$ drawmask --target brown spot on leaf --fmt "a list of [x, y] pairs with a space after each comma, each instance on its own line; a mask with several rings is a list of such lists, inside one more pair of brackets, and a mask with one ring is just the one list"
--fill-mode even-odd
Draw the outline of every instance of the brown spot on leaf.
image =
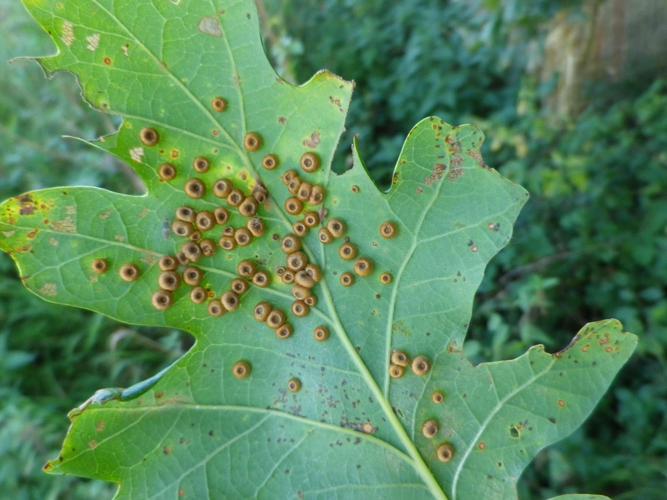
[[100, 420], [96, 425], [96, 432], [100, 433], [104, 431], [106, 428], [106, 423], [104, 420]]
[[44, 296], [49, 297], [55, 297], [57, 294], [57, 285], [54, 283], [46, 283], [39, 289], [39, 293]]
[[430, 176], [425, 177], [424, 181], [427, 186], [431, 186], [432, 184], [436, 183], [442, 179], [446, 170], [446, 165], [438, 163], [433, 166], [432, 173]]
[[74, 221], [71, 217], [67, 217], [65, 219], [58, 221], [54, 221], [51, 226], [56, 232], [69, 233], [76, 233], [76, 225]]
[[376, 431], [377, 433], [377, 428], [370, 423], [371, 422], [367, 422], [362, 425], [361, 429], [364, 433], [369, 434], [375, 434]]
[[330, 96], [329, 98], [331, 103], [335, 106], [337, 107], [340, 112], [344, 112], [341, 99], [333, 96]]
[[218, 19], [213, 17], [203, 17], [200, 21], [198, 27], [199, 31], [205, 34], [216, 37], [222, 37], [222, 31], [220, 23]]
[[449, 172], [447, 176], [448, 180], [454, 182], [464, 175], [464, 171], [462, 167], [463, 161], [464, 160], [460, 157], [457, 156], [451, 159], [451, 166]]
[[470, 157], [474, 160], [481, 166], [485, 168], [487, 168], [487, 166], [482, 157], [481, 153], [479, 151], [472, 149], [474, 150], [470, 150], [467, 152]]
[[459, 168], [452, 168], [448, 174], [448, 180], [452, 181], [453, 182], [457, 181], [459, 178], [463, 176], [463, 169]]
[[320, 143], [320, 131], [316, 131], [311, 134], [310, 138], [307, 139], [303, 141], [303, 145], [308, 148], [314, 149], [318, 147]]

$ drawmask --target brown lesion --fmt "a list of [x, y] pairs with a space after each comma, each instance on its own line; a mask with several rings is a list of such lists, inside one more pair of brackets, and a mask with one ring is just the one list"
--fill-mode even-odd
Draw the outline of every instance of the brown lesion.
[[53, 297], [57, 296], [58, 292], [57, 284], [53, 283], [46, 283], [40, 287], [38, 291], [39, 294], [46, 297]]

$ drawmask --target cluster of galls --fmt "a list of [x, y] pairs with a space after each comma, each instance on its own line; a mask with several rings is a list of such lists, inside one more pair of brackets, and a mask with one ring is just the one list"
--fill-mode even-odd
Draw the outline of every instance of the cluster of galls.
[[[246, 195], [229, 179], [221, 178], [209, 185], [196, 177], [186, 180], [183, 190], [191, 200], [201, 200], [209, 191], [224, 204], [211, 210], [197, 211], [185, 205], [177, 209], [172, 225], [173, 234], [187, 239], [175, 256], [165, 256], [159, 262], [161, 273], [158, 279], [159, 291], [152, 296], [152, 304], [157, 310], [165, 311], [173, 305], [173, 292], [183, 283], [192, 287], [190, 298], [194, 304], [208, 303], [208, 312], [214, 318], [237, 310], [250, 284], [264, 288], [270, 284], [270, 274], [258, 270], [252, 261], [243, 261], [237, 266], [238, 277], [231, 282], [230, 288], [218, 296], [201, 286], [204, 276], [204, 272], [194, 266], [203, 258], [213, 256], [218, 250], [231, 251], [238, 247], [244, 247], [265, 233], [264, 222], [257, 215], [258, 208], [269, 197], [266, 188], [258, 183], [250, 195]], [[313, 288], [322, 280], [322, 271], [315, 263], [311, 263], [302, 246], [302, 240], [310, 231], [319, 228], [318, 240], [327, 245], [342, 240], [338, 253], [343, 261], [353, 262], [353, 272], [341, 273], [340, 282], [345, 287], [353, 286], [356, 278], [372, 276], [375, 267], [372, 260], [359, 255], [358, 247], [347, 236], [346, 223], [331, 217], [325, 224], [322, 219], [326, 213], [322, 208], [327, 192], [322, 186], [310, 183], [294, 170], [288, 170], [282, 176], [283, 183], [290, 194], [284, 204], [284, 209], [289, 215], [299, 218], [292, 225], [292, 233], [282, 239], [282, 249], [286, 256], [285, 264], [275, 271], [282, 282], [289, 285], [294, 299], [290, 312], [298, 318], [307, 316], [318, 303]], [[264, 301], [255, 305], [254, 318], [273, 329], [278, 339], [288, 339], [293, 333], [294, 329], [285, 312]], [[299, 161], [302, 173], [311, 174], [319, 170], [322, 162], [315, 152], [304, 152]], [[259, 152], [264, 142], [259, 134], [250, 132], [244, 137], [243, 146], [249, 152]], [[155, 146], [159, 141], [160, 135], [154, 128], [143, 128], [138, 136], [145, 146]], [[205, 174], [211, 170], [211, 160], [199, 155], [191, 164], [195, 174]], [[158, 168], [158, 175], [164, 182], [177, 178], [177, 169], [173, 164], [165, 163]], [[141, 273], [134, 264], [126, 264], [119, 271], [121, 278], [127, 282], [136, 280]], [[232, 369], [232, 374], [239, 379], [247, 378], [251, 372], [251, 364], [244, 360], [236, 363]], [[393, 359], [390, 369], [391, 377], [401, 377], [408, 362], [407, 357]], [[388, 221], [380, 225], [379, 234], [387, 240], [397, 236], [397, 225]], [[419, 357], [412, 362], [412, 370], [419, 375], [423, 375], [431, 368], [427, 358]], [[276, 154], [266, 154], [261, 161], [266, 170], [274, 170], [280, 166], [280, 160]], [[316, 341], [326, 341], [330, 334], [326, 326], [320, 325], [312, 332]], [[210, 102], [215, 112], [225, 112], [229, 106], [225, 99], [217, 97]], [[230, 226], [231, 211], [247, 219], [243, 228]], [[108, 263], [98, 258], [92, 266], [99, 273], [106, 272]], [[387, 271], [378, 276], [382, 284], [390, 284], [394, 278]], [[289, 385], [290, 390], [297, 393], [302, 384], [294, 378]], [[217, 241], [207, 236], [220, 227], [221, 235]]]
[[[304, 205], [310, 205], [314, 207], [322, 205], [325, 199], [326, 193], [323, 187], [302, 181], [298, 173], [293, 170], [289, 170], [282, 175], [282, 180], [291, 195], [285, 202], [284, 207], [286, 212], [293, 216], [300, 216], [303, 212], [303, 218], [295, 222], [292, 227], [295, 234], [300, 237], [306, 236], [310, 230], [314, 228], [320, 224], [320, 217], [318, 212], [314, 211], [308, 211], [304, 212]], [[304, 158], [309, 159], [308, 165], [315, 165], [319, 168], [319, 158], [313, 153], [305, 153], [301, 160], [302, 169], [304, 166]], [[308, 172], [314, 171], [312, 167]]]
[[276, 335], [279, 339], [287, 339], [293, 334], [293, 326], [287, 321], [287, 317], [284, 311], [273, 307], [269, 302], [260, 302], [255, 307], [254, 312], [254, 316], [257, 321], [265, 324], [270, 328], [274, 330]]
[[[246, 262], [239, 264], [239, 277], [231, 282], [231, 289], [216, 297], [199, 286], [204, 274], [195, 267], [186, 267], [181, 276], [178, 272], [178, 267], [196, 264], [201, 258], [214, 256], [218, 247], [226, 251], [250, 245], [254, 239], [262, 236], [265, 231], [264, 222], [257, 215], [258, 206], [268, 198], [268, 191], [259, 183], [248, 197], [228, 179], [218, 179], [213, 184], [211, 190], [214, 196], [223, 201], [226, 206], [220, 206], [211, 211], [206, 210], [198, 212], [187, 206], [177, 208], [172, 226], [173, 234], [189, 240], [183, 244], [175, 257], [165, 256], [160, 262], [161, 273], [159, 281], [160, 290], [153, 295], [152, 306], [161, 311], [167, 310], [173, 303], [172, 294], [182, 281], [194, 287], [190, 295], [192, 302], [201, 304], [209, 300], [208, 311], [211, 316], [218, 317], [238, 309], [241, 297], [248, 289], [246, 278], [259, 288], [268, 286], [270, 279], [266, 272], [254, 270], [252, 263]], [[191, 178], [184, 184], [184, 192], [190, 199], [199, 200], [206, 195], [208, 187], [201, 179]], [[140, 139], [146, 146], [155, 146], [159, 140], [159, 133], [153, 128], [143, 128], [140, 133]], [[212, 163], [206, 157], [198, 156], [192, 161], [192, 169], [200, 175], [209, 172]], [[262, 137], [255, 133], [248, 133], [244, 139], [244, 147], [249, 151], [256, 151], [262, 146]], [[166, 163], [159, 166], [158, 173], [162, 180], [171, 181], [178, 175], [175, 165]], [[228, 224], [230, 217], [230, 210], [234, 210], [247, 219], [245, 226], [235, 228]], [[211, 103], [215, 111], [222, 112], [227, 109], [227, 101], [217, 96]], [[222, 234], [217, 243], [205, 236], [222, 225]]]
[[390, 359], [389, 374], [392, 378], [400, 378], [404, 375], [406, 367], [410, 365], [414, 374], [418, 376], [424, 376], [428, 374], [431, 368], [431, 364], [428, 358], [424, 356], [417, 356], [411, 361], [408, 355], [402, 351], [396, 350], [392, 352]]
[[[222, 236], [218, 242], [218, 246], [224, 250], [230, 251], [237, 247], [244, 247], [252, 243], [253, 239], [262, 236], [265, 231], [263, 220], [256, 216], [259, 205], [267, 199], [267, 191], [263, 186], [258, 184], [253, 191], [252, 196], [244, 196], [240, 190], [234, 187], [233, 183], [227, 179], [218, 179], [213, 186], [213, 192], [216, 197], [225, 201], [230, 209], [236, 209], [240, 215], [248, 219], [244, 227], [235, 228], [227, 224], [230, 218], [230, 214], [227, 208], [220, 206], [211, 211], [196, 212], [189, 207], [180, 207], [176, 212], [176, 218], [172, 225], [173, 232], [178, 236], [188, 238], [192, 241], [184, 245], [181, 250], [185, 257], [191, 260], [197, 259], [201, 256], [212, 256], [216, 250], [216, 246], [212, 241], [204, 239], [204, 235], [218, 226], [223, 226]], [[191, 198], [201, 197], [205, 191], [205, 185], [198, 179], [194, 179], [187, 182], [185, 186], [185, 191]], [[202, 252], [197, 253], [196, 245], [201, 247]], [[192, 196], [193, 192], [199, 193], [196, 197]]]
[[306, 317], [310, 312], [310, 308], [317, 305], [317, 298], [313, 292], [313, 288], [322, 280], [322, 272], [318, 265], [309, 262], [309, 257], [302, 251], [302, 243], [300, 238], [293, 234], [284, 237], [281, 244], [282, 251], [286, 254], [286, 265], [278, 268], [276, 272], [279, 277], [284, 284], [292, 285], [291, 292], [295, 300], [292, 304], [291, 309], [293, 314], [298, 317]]
[[[360, 277], [369, 277], [374, 271], [374, 264], [371, 259], [364, 257], [358, 258], [358, 248], [350, 239], [346, 237], [340, 247], [338, 252], [339, 256], [342, 260], [349, 261], [355, 260], [353, 269], [355, 273], [349, 272], [342, 273], [339, 280], [344, 287], [349, 287], [353, 285], [356, 279], [355, 274]], [[331, 244], [336, 240], [345, 236], [346, 230], [346, 226], [342, 221], [335, 219], [331, 219], [326, 226], [320, 229], [319, 240], [324, 244]], [[386, 239], [394, 238], [397, 234], [397, 226], [392, 222], [385, 222], [380, 227], [380, 234]], [[379, 275], [380, 282], [386, 285], [391, 284], [393, 280], [392, 274], [388, 272], [384, 272]]]
[[[134, 282], [139, 278], [140, 274], [139, 268], [133, 264], [123, 264], [119, 270], [119, 277], [126, 282]], [[91, 263], [92, 270], [96, 273], [102, 275], [109, 271], [109, 263], [107, 259], [97, 258]]]
[[[444, 463], [448, 463], [454, 458], [455, 450], [453, 445], [448, 442], [444, 442], [436, 447], [436, 456], [438, 460]], [[423, 436], [427, 439], [435, 439], [440, 431], [440, 423], [435, 419], [430, 419], [423, 422], [421, 430]]]
[[[411, 360], [407, 354], [402, 351], [396, 350], [392, 352], [390, 359], [389, 373], [392, 378], [401, 378], [405, 373], [406, 368], [410, 366], [414, 374], [421, 377], [427, 375], [431, 369], [431, 364], [428, 358], [420, 355]], [[439, 445], [436, 450], [436, 456], [438, 460], [444, 463], [448, 463], [453, 459], [455, 451], [453, 445], [447, 441]], [[422, 433], [425, 438], [430, 439], [436, 438], [440, 430], [440, 423], [435, 419], [428, 419], [422, 425]], [[434, 391], [431, 397], [432, 402], [437, 405], [444, 403], [445, 399], [444, 393], [440, 391]]]

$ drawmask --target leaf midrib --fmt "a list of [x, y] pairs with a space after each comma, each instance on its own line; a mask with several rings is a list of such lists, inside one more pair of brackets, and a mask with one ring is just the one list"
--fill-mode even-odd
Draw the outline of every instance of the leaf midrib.
[[[388, 421], [411, 457], [413, 467], [424, 481], [433, 495], [437, 498], [446, 500], [446, 496], [403, 426], [393, 410], [388, 400], [354, 347], [343, 326], [334, 303], [325, 274], [320, 284], [325, 296], [332, 317], [329, 318], [346, 350], [382, 409]], [[227, 130], [212, 114], [172, 72], [168, 67], [163, 66], [154, 54], [113, 14], [95, 0], [90, 0], [112, 19], [127, 35], [131, 37], [164, 72], [211, 121], [221, 128], [229, 142], [234, 145], [238, 155], [246, 166], [255, 176], [259, 177], [257, 171], [247, 154], [233, 139]], [[291, 230], [291, 225], [285, 213], [278, 204], [274, 204], [279, 215], [286, 226]], [[246, 115], [245, 109], [241, 108], [244, 130], [245, 134]], [[311, 259], [314, 253], [308, 247], [304, 246]], [[231, 59], [235, 68], [236, 63], [232, 53]], [[325, 181], [328, 188], [330, 178]], [[226, 37], [223, 37], [227, 45]]]

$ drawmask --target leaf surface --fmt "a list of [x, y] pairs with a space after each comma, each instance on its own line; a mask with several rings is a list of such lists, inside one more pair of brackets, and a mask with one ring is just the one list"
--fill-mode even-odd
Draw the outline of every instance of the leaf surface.
[[[194, 335], [197, 343], [182, 359], [150, 380], [129, 389], [103, 389], [71, 414], [72, 424], [59, 457], [45, 466], [50, 471], [118, 482], [118, 498], [332, 498], [513, 498], [521, 472], [540, 449], [570, 434], [588, 416], [634, 348], [637, 339], [613, 320], [586, 325], [563, 352], [548, 355], [540, 345], [515, 360], [472, 366], [461, 353], [475, 294], [488, 261], [509, 241], [514, 222], [528, 194], [484, 164], [479, 150], [484, 138], [474, 126], [453, 127], [435, 117], [424, 119], [410, 132], [398, 161], [391, 190], [382, 193], [368, 176], [355, 143], [353, 168], [338, 176], [329, 167], [342, 130], [353, 85], [325, 71], [302, 86], [292, 86], [275, 75], [261, 48], [256, 11], [252, 1], [25, 0], [25, 5], [58, 46], [58, 54], [39, 60], [48, 73], [64, 69], [77, 75], [86, 100], [97, 109], [124, 118], [120, 131], [93, 144], [127, 162], [147, 185], [145, 196], [127, 196], [92, 188], [68, 187], [31, 192], [0, 205], [0, 247], [15, 259], [25, 286], [46, 300], [95, 311], [128, 323], [177, 328]], [[214, 243], [215, 253], [186, 265], [201, 270], [207, 301], [196, 305], [182, 277], [167, 311], [157, 310], [152, 303], [159, 286], [161, 257], [178, 255], [190, 241], [171, 231], [177, 209], [186, 206], [198, 213], [228, 208], [230, 221], [198, 234]], [[282, 241], [305, 216], [288, 214], [289, 191], [281, 176], [294, 168], [302, 185], [323, 187], [324, 203], [305, 202], [305, 211], [315, 213], [321, 222], [301, 239], [305, 259], [321, 268], [322, 278], [311, 291], [317, 302], [303, 318], [292, 313], [294, 286], [286, 277]], [[215, 196], [214, 183], [226, 178], [248, 200], [259, 190], [269, 193], [256, 212], [265, 229], [247, 245], [225, 250], [218, 245], [226, 226], [238, 233], [250, 220], [229, 200]], [[207, 307], [229, 291], [245, 259], [268, 277], [268, 287], [250, 283], [237, 308], [217, 318]], [[285, 313], [294, 333], [284, 340], [254, 318], [254, 309], [262, 301]], [[406, 367], [401, 377], [390, 377], [394, 350], [427, 363]], [[338, 219], [345, 233], [323, 245], [319, 232]], [[186, 195], [186, 182], [200, 179], [206, 193], [196, 200]], [[299, 168], [306, 153], [314, 153], [322, 165], [313, 173]], [[118, 275], [129, 263], [137, 268], [139, 278], [128, 283]], [[323, 325], [331, 335], [326, 341], [315, 340], [313, 331]], [[176, 177], [167, 180], [159, 168], [167, 163], [175, 167]], [[352, 261], [340, 257], [344, 242], [354, 245]], [[279, 159], [277, 169], [263, 168], [268, 153]], [[208, 171], [195, 171], [196, 158], [206, 158]], [[380, 235], [385, 223], [396, 233], [390, 239]], [[232, 372], [240, 366], [251, 372], [245, 379]], [[92, 268], [102, 260], [109, 268], [103, 273]], [[344, 273], [351, 273], [354, 284], [343, 286]], [[257, 150], [247, 142], [250, 136], [262, 142]], [[366, 270], [354, 267], [361, 258], [368, 259]]]

